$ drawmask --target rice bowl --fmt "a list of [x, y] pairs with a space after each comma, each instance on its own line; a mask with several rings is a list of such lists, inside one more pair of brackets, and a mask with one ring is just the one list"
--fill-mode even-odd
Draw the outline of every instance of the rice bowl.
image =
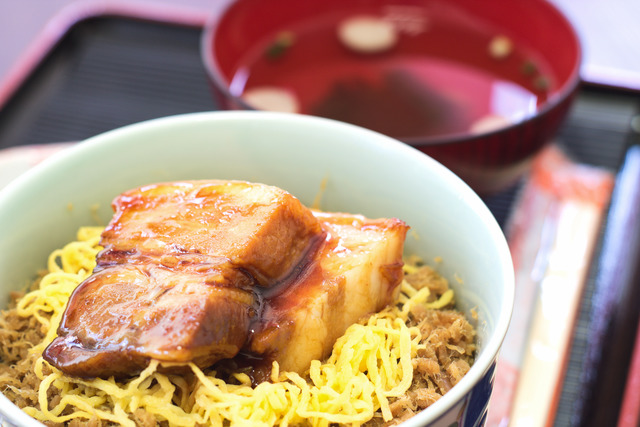
[[[272, 113], [242, 112], [192, 114], [151, 121], [99, 135], [45, 162], [12, 183], [0, 193], [0, 232], [7, 237], [0, 244], [0, 281], [5, 295], [27, 283], [42, 266], [48, 253], [70, 239], [79, 225], [94, 224], [96, 216], [106, 223], [110, 215], [110, 201], [114, 196], [131, 187], [155, 181], [210, 178], [247, 179], [283, 187], [310, 206], [321, 191], [322, 208], [328, 210], [358, 212], [374, 217], [393, 215], [404, 219], [412, 228], [405, 251], [419, 254], [426, 259], [443, 258], [441, 271], [450, 281], [458, 296], [459, 309], [466, 311], [476, 307], [479, 317], [479, 352], [475, 363], [467, 375], [444, 397], [403, 425], [422, 425], [426, 423], [479, 418], [485, 413], [488, 396], [485, 391], [474, 391], [479, 407], [469, 404], [461, 411], [473, 388], [490, 378], [493, 364], [508, 324], [513, 295], [513, 273], [507, 246], [499, 227], [484, 204], [465, 184], [438, 163], [415, 150], [382, 135], [356, 127], [323, 119]], [[2, 397], [1, 415], [15, 425], [40, 425]], [[42, 212], [47, 212], [47, 221], [42, 221]]]

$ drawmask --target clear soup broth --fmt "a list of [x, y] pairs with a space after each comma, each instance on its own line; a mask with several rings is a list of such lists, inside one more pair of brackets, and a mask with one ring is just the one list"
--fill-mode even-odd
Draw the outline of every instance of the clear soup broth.
[[396, 38], [391, 44], [376, 52], [360, 52], [339, 36], [338, 25], [358, 15], [340, 13], [299, 23], [259, 42], [240, 59], [230, 83], [231, 95], [243, 97], [255, 89], [266, 87], [282, 89], [295, 98], [297, 112], [330, 118], [362, 126], [398, 138], [406, 139], [484, 131], [520, 121], [534, 114], [554, 85], [547, 67], [532, 51], [505, 36], [479, 24], [469, 25], [464, 16], [451, 11], [444, 11], [438, 16], [426, 15], [423, 10], [409, 6], [388, 7], [375, 17], [393, 25]]

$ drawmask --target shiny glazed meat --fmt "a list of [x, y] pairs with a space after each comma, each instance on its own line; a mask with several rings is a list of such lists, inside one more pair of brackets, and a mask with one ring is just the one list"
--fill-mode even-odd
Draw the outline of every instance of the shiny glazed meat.
[[84, 377], [128, 376], [138, 373], [153, 359], [175, 363], [193, 362], [204, 368], [220, 360], [232, 358], [241, 352], [265, 360], [279, 360], [285, 369], [304, 370], [312, 359], [324, 356], [347, 327], [365, 315], [379, 310], [392, 301], [395, 290], [400, 281], [402, 248], [407, 227], [399, 220], [368, 220], [362, 217], [313, 213], [287, 192], [271, 186], [235, 181], [190, 181], [145, 186], [122, 194], [113, 203], [115, 214], [102, 236], [101, 243], [104, 249], [98, 256], [95, 271], [72, 293], [58, 330], [58, 337], [45, 349], [44, 358], [67, 374]]
[[299, 278], [281, 291], [265, 299], [262, 320], [252, 337], [249, 346], [252, 352], [267, 355], [267, 361], [278, 360], [281, 369], [300, 373], [309, 368], [311, 360], [322, 360], [329, 356], [336, 340], [343, 335], [347, 328], [364, 317], [379, 311], [395, 301], [403, 275], [402, 266], [403, 245], [408, 227], [399, 219], [368, 219], [360, 215], [314, 212], [327, 236], [310, 265]]

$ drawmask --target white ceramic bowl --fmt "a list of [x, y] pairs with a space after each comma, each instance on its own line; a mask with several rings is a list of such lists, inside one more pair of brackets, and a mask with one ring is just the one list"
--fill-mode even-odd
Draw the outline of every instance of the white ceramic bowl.
[[[395, 216], [411, 225], [406, 245], [406, 252], [421, 255], [425, 260], [442, 257], [441, 270], [454, 286], [461, 311], [476, 307], [479, 314], [479, 350], [476, 362], [466, 376], [448, 393], [429, 408], [405, 423], [405, 427], [421, 425], [447, 426], [456, 421], [461, 425], [481, 425], [486, 414], [496, 357], [507, 329], [512, 308], [514, 282], [511, 258], [504, 236], [490, 212], [477, 195], [455, 175], [431, 158], [407, 145], [368, 130], [342, 123], [308, 116], [239, 111], [189, 114], [149, 121], [98, 135], [45, 161], [18, 178], [0, 192], [0, 307], [6, 306], [9, 292], [24, 285], [43, 267], [50, 251], [73, 239], [78, 226], [95, 224], [93, 209], [98, 205], [98, 214], [105, 224], [111, 217], [110, 201], [122, 191], [144, 184], [167, 180], [212, 178], [249, 180], [278, 186], [289, 191], [309, 206], [320, 191], [322, 180], [328, 180], [322, 200], [323, 210], [361, 213], [370, 217]], [[40, 426], [0, 394], [0, 418], [18, 426]]]

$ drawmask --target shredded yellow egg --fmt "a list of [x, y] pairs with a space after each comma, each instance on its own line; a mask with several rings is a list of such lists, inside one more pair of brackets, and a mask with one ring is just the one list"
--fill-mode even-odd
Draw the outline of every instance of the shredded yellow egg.
[[[18, 314], [23, 317], [33, 316], [40, 322], [47, 331], [45, 339], [38, 345], [33, 348], [33, 352], [40, 352], [56, 337], [56, 331], [61, 319], [67, 300], [77, 285], [90, 275], [96, 264], [95, 258], [101, 248], [98, 244], [103, 227], [81, 227], [77, 233], [77, 241], [69, 243], [63, 248], [55, 250], [50, 254], [47, 267], [48, 273], [41, 280], [38, 289], [28, 293], [20, 300], [17, 306]], [[43, 316], [44, 312], [50, 316]]]
[[[335, 344], [330, 358], [325, 362], [313, 361], [306, 377], [293, 372], [280, 372], [278, 364], [273, 364], [270, 382], [264, 382], [253, 388], [247, 374], [235, 374], [236, 384], [230, 384], [217, 377], [215, 371], [204, 371], [189, 363], [192, 376], [159, 373], [159, 363], [154, 361], [137, 377], [124, 381], [97, 379], [88, 380], [66, 376], [39, 357], [33, 370], [41, 381], [38, 395], [39, 407], [28, 407], [23, 410], [38, 420], [62, 423], [74, 419], [99, 419], [125, 426], [135, 426], [134, 418], [137, 411], [142, 410], [172, 426], [212, 425], [249, 426], [296, 425], [327, 426], [333, 423], [359, 425], [371, 419], [379, 409], [385, 422], [392, 418], [388, 398], [400, 396], [410, 387], [413, 376], [412, 359], [420, 348], [420, 331], [415, 327], [409, 328], [406, 324], [408, 313], [414, 304], [425, 304], [430, 308], [444, 307], [452, 301], [453, 291], [447, 291], [437, 300], [427, 304], [428, 288], [417, 290], [404, 280], [401, 289], [400, 306], [387, 309], [370, 317], [365, 324], [353, 324]], [[48, 274], [44, 276], [38, 289], [27, 294], [19, 303], [20, 316], [35, 316], [47, 331], [45, 339], [31, 351], [40, 353], [54, 338], [66, 303], [74, 288], [89, 275], [95, 266], [101, 227], [84, 227], [79, 230], [77, 240], [52, 253], [48, 263]], [[62, 396], [50, 403], [50, 394]]]

